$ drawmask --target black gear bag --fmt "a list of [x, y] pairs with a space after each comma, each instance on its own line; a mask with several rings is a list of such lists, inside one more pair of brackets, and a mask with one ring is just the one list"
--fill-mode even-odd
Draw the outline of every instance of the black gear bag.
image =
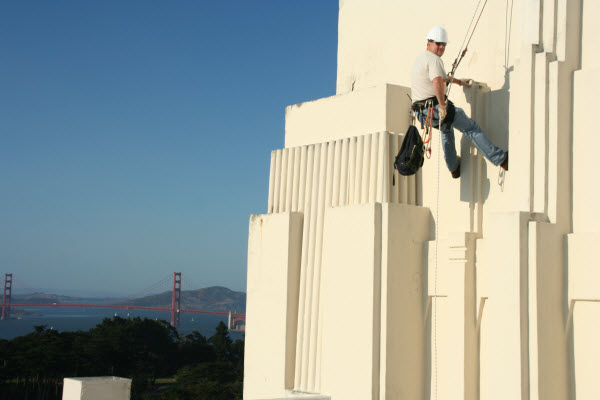
[[418, 131], [414, 125], [410, 125], [402, 143], [400, 150], [395, 159], [394, 166], [401, 175], [408, 176], [415, 174], [424, 163], [424, 144]]

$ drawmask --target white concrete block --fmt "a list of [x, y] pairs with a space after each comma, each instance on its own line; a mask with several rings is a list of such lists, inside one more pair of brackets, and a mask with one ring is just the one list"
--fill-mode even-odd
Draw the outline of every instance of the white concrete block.
[[476, 321], [477, 312], [476, 305], [475, 242], [476, 234], [467, 232], [450, 232], [447, 240], [429, 242], [429, 263], [428, 268], [429, 298], [428, 325], [430, 330], [429, 355], [428, 361], [430, 374], [425, 382], [432, 398], [437, 394], [449, 399], [459, 399], [472, 398], [479, 388], [478, 380], [473, 378], [479, 374], [479, 360]]
[[[581, 25], [581, 44], [582, 48], [581, 63], [581, 68], [585, 70], [587, 68], [597, 68], [600, 64], [600, 60], [598, 57], [600, 50], [600, 44], [597, 39], [597, 22], [600, 15], [600, 2], [594, 1], [584, 1], [582, 2], [571, 2], [574, 3], [582, 3], [583, 5], [581, 13], [582, 18]], [[573, 40], [573, 45], [578, 45], [577, 40]], [[576, 30], [578, 27], [574, 25], [573, 29]]]
[[596, 159], [597, 161], [597, 150], [600, 146], [600, 135], [596, 134], [598, 130], [597, 118], [591, 111], [590, 107], [596, 103], [599, 86], [595, 78], [600, 74], [600, 68], [590, 68], [574, 72], [574, 99], [573, 122], [573, 170], [572, 174], [573, 184], [573, 232], [598, 232], [600, 225], [600, 213], [591, 211], [596, 209], [600, 201], [600, 185], [597, 184], [598, 180]]
[[408, 115], [411, 103], [409, 88], [385, 84], [379, 86], [367, 88], [353, 92], [289, 106], [286, 108], [285, 143], [285, 148], [330, 141], [384, 131], [398, 133], [405, 133], [409, 124]]
[[[381, 324], [380, 399], [424, 398], [424, 388], [422, 384], [425, 374], [425, 298], [426, 282], [424, 244], [432, 235], [429, 228], [431, 213], [428, 208], [397, 204], [382, 204], [382, 215]], [[407, 230], [405, 226], [410, 226], [414, 229]]]
[[548, 69], [549, 53], [539, 53], [535, 55], [534, 106], [533, 156], [533, 212], [543, 213], [547, 212], [548, 180], [547, 170], [548, 166], [548, 93], [549, 86], [548, 77]]
[[570, 68], [579, 68], [582, 42], [581, 40], [582, 2], [578, 1], [563, 0], [559, 0], [557, 6], [556, 49], [557, 60], [567, 63]]
[[556, 48], [556, 44], [555, 40], [557, 31], [557, 2], [553, 1], [543, 1], [541, 16], [542, 20], [542, 43], [543, 51], [547, 53], [553, 53]]
[[576, 300], [600, 300], [600, 287], [597, 282], [600, 282], [600, 272], [597, 267], [600, 263], [600, 249], [597, 244], [600, 243], [600, 233], [597, 232], [593, 233], [578, 233], [568, 235], [568, 262], [569, 266], [568, 277], [568, 292], [569, 301]]
[[571, 169], [564, 166], [571, 165], [573, 157], [572, 149], [573, 127], [573, 114], [564, 111], [570, 108], [573, 101], [573, 87], [572, 70], [569, 63], [556, 61], [549, 64], [549, 97], [548, 124], [548, 199], [547, 212], [549, 221], [563, 226], [565, 230], [570, 229], [572, 218], [571, 208], [572, 204], [572, 182]]
[[590, 400], [600, 398], [600, 386], [598, 382], [598, 361], [600, 358], [600, 326], [600, 302], [592, 302], [578, 301], [574, 307], [573, 314], [572, 332], [573, 336], [573, 354], [574, 362], [573, 369], [575, 385], [574, 384], [575, 398], [578, 400]]
[[528, 346], [528, 322], [526, 317], [528, 312], [527, 273], [528, 213], [512, 212], [514, 213], [491, 213], [488, 235], [488, 257], [489, 298], [486, 303], [483, 317], [487, 322], [486, 337], [482, 337], [482, 347], [486, 346], [487, 362], [487, 387], [482, 387], [482, 395], [489, 400], [502, 399], [527, 399], [529, 395], [528, 354], [526, 350]]
[[287, 390], [293, 386], [298, 308], [298, 298], [303, 218], [301, 213], [280, 213], [282, 214], [253, 215], [250, 219], [248, 254], [247, 299], [247, 316], [245, 342], [244, 399], [264, 399], [284, 396]]
[[[326, 215], [323, 257], [323, 286], [327, 287], [322, 296], [324, 304], [322, 380], [322, 390], [333, 398], [356, 399], [394, 399], [399, 397], [420, 398], [424, 395], [422, 382], [425, 374], [424, 317], [423, 242], [430, 237], [429, 226], [430, 211], [424, 208], [398, 204], [368, 204], [327, 209]], [[352, 329], [339, 333], [348, 324], [352, 320]], [[412, 230], [402, 229], [407, 223], [416, 227]], [[348, 357], [348, 348], [353, 348], [352, 357]], [[354, 343], [364, 343], [357, 348]]]
[[327, 209], [325, 216], [325, 230], [323, 254], [323, 290], [322, 294], [323, 308], [322, 379], [322, 393], [330, 395], [334, 399], [357, 400], [374, 400], [379, 398], [380, 285], [381, 265], [381, 203]]
[[64, 378], [63, 393], [62, 400], [129, 400], [130, 396], [131, 383], [131, 379], [107, 376], [105, 377]]
[[567, 318], [566, 306], [567, 302], [567, 286], [565, 280], [566, 265], [565, 250], [565, 239], [559, 225], [530, 221], [528, 225], [528, 246], [529, 250], [528, 261], [528, 298], [529, 374], [530, 400], [538, 399], [559, 400], [568, 398], [568, 373], [567, 344], [565, 336], [565, 322]]
[[535, 45], [540, 44], [541, 40], [540, 33], [541, 33], [542, 11], [542, 5], [545, 0], [530, 0], [518, 3], [519, 10], [518, 14], [522, 16], [522, 21], [519, 25], [522, 37], [522, 41], [527, 44], [531, 44]]
[[516, 138], [509, 142], [510, 158], [510, 169], [506, 175], [506, 191], [508, 195], [507, 210], [517, 210], [529, 212], [533, 206], [533, 187], [534, 183], [533, 152], [534, 88], [535, 55], [531, 45], [525, 45], [520, 48], [520, 63], [511, 77], [510, 118], [509, 126], [511, 138]]

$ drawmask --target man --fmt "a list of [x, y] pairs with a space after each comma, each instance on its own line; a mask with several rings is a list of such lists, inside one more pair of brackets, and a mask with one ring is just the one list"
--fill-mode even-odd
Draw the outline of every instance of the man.
[[[478, 124], [467, 116], [462, 109], [454, 107], [445, 97], [445, 85], [448, 80], [441, 57], [445, 52], [447, 41], [447, 33], [444, 28], [437, 26], [431, 29], [427, 36], [427, 49], [415, 62], [413, 66], [411, 91], [412, 89], [413, 108], [417, 113], [419, 120], [423, 123], [427, 117], [428, 109], [425, 104], [429, 99], [433, 104], [433, 126], [437, 128], [441, 117], [442, 122], [441, 129], [442, 144], [446, 163], [448, 168], [455, 179], [460, 177], [460, 158], [456, 154], [454, 128], [456, 128], [469, 138], [483, 155], [496, 166], [500, 165], [504, 170], [508, 170], [508, 153], [495, 146], [482, 131]], [[452, 77], [452, 82], [462, 86], [467, 83]]]

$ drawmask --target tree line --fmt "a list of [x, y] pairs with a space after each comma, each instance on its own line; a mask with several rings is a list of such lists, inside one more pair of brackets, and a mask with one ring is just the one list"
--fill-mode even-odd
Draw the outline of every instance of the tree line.
[[112, 319], [107, 318], [90, 331], [60, 332], [37, 325], [32, 333], [9, 340], [0, 340], [0, 400], [60, 400], [62, 396], [62, 385], [64, 377], [115, 376], [132, 378], [131, 399], [188, 400], [230, 400], [242, 398], [244, 341], [240, 340], [232, 341], [225, 324], [220, 322], [213, 335], [207, 338], [196, 331], [187, 335], [180, 335], [167, 321], [136, 318], [128, 319], [116, 316]]

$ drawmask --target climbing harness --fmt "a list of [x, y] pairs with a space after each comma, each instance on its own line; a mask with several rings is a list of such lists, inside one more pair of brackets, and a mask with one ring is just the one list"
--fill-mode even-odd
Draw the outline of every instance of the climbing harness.
[[433, 115], [433, 102], [430, 100], [425, 103], [425, 106], [428, 110], [426, 119], [422, 135], [422, 139], [425, 146], [425, 153], [427, 158], [430, 159], [431, 157], [431, 139], [432, 135]]
[[431, 158], [431, 143], [433, 123], [433, 113], [434, 103], [432, 99], [428, 99], [421, 103], [413, 103], [410, 114], [411, 122], [412, 125], [416, 125], [417, 115], [423, 114], [423, 109], [427, 109], [427, 113], [425, 121], [419, 120], [421, 123], [421, 131], [422, 129], [421, 137], [424, 147], [425, 156], [429, 159]]

